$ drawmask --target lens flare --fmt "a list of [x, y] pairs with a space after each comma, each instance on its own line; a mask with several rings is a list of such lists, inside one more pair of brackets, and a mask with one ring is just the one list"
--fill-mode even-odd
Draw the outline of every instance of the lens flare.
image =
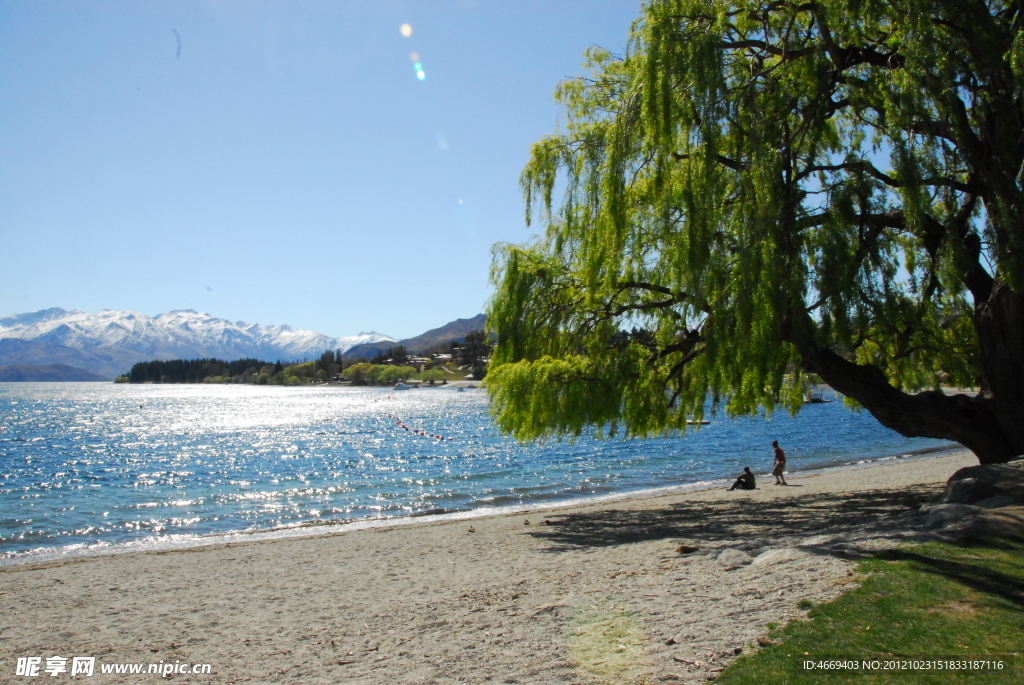
[[410, 37], [413, 32], [412, 26], [407, 23], [400, 25], [400, 32], [402, 36], [406, 37]]
[[411, 52], [410, 57], [413, 63], [413, 68], [417, 78], [421, 81], [425, 80], [426, 77], [424, 68], [421, 62], [419, 61], [420, 57], [417, 52]]

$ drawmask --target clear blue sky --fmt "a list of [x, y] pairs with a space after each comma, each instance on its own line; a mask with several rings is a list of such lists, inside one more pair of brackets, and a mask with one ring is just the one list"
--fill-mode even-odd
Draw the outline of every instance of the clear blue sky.
[[[0, 0], [0, 316], [50, 307], [133, 310], [150, 315], [187, 307], [232, 320], [291, 325], [336, 336], [374, 329], [402, 338], [481, 311], [487, 298], [491, 245], [498, 241], [523, 242], [540, 229], [525, 226], [518, 179], [531, 143], [558, 128], [561, 114], [551, 94], [558, 81], [581, 73], [582, 51], [594, 44], [622, 53], [630, 24], [639, 12], [638, 0], [438, 0], [411, 2], [380, 0], [139, 2]], [[426, 78], [418, 80], [410, 54], [418, 53]], [[406, 22], [414, 29], [408, 38], [399, 29]]]

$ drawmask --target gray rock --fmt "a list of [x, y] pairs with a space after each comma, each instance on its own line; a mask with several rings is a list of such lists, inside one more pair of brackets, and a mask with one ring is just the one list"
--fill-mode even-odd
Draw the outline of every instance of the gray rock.
[[763, 553], [754, 559], [752, 563], [755, 565], [775, 565], [807, 557], [807, 553], [791, 548], [771, 550]]
[[981, 509], [975, 506], [964, 504], [955, 503], [934, 505], [929, 509], [927, 525], [930, 528], [944, 528], [951, 525], [958, 524], [976, 515]]
[[976, 478], [968, 477], [949, 481], [940, 500], [944, 504], [972, 504], [983, 499], [990, 498], [996, 494], [991, 484]]
[[736, 567], [752, 563], [752, 557], [744, 551], [737, 549], [725, 549], [717, 556], [716, 561], [720, 564], [727, 567]]
[[981, 500], [975, 503], [975, 506], [986, 509], [995, 509], [1023, 503], [1019, 498], [1008, 495], [1000, 495]]
[[943, 494], [938, 501], [942, 504], [975, 504], [980, 501], [995, 497], [1006, 496], [1024, 499], [1024, 469], [1013, 466], [989, 464], [969, 467], [958, 470], [949, 480]]
[[1024, 530], [1024, 506], [1009, 506], [996, 509], [979, 509], [978, 514], [967, 519], [964, 524], [947, 527], [942, 532], [952, 534], [956, 537], [967, 538], [1007, 537], [1020, 536]]

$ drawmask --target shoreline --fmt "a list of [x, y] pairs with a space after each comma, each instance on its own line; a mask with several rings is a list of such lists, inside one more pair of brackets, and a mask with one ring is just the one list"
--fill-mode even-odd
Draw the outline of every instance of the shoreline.
[[[354, 683], [627, 682], [663, 681], [704, 683], [735, 656], [755, 647], [767, 624], [801, 619], [800, 601], [827, 602], [858, 581], [851, 571], [856, 560], [904, 541], [921, 539], [925, 516], [918, 508], [938, 496], [952, 472], [977, 460], [971, 453], [958, 452], [789, 475], [790, 487], [762, 484], [758, 490], [727, 492], [723, 484], [692, 491], [458, 520], [410, 519], [409, 524], [159, 551], [89, 556], [4, 566], [0, 609], [8, 619], [0, 630], [0, 669], [14, 669], [18, 656], [95, 656], [98, 663], [211, 663], [211, 675], [182, 676], [182, 682]], [[725, 549], [746, 557], [727, 567], [717, 559]], [[110, 674], [100, 682], [138, 682], [138, 676]], [[678, 545], [696, 545], [694, 553], [678, 554]]]
[[[483, 507], [438, 513], [422, 512], [401, 515], [354, 519], [350, 521], [309, 521], [287, 526], [253, 530], [243, 530], [202, 534], [179, 534], [162, 537], [150, 537], [73, 549], [59, 546], [34, 550], [15, 556], [0, 559], [0, 570], [25, 564], [46, 564], [83, 558], [153, 553], [175, 550], [203, 549], [216, 546], [308, 538], [335, 535], [361, 530], [462, 521], [521, 513], [547, 512], [562, 509], [590, 506], [712, 490], [731, 481], [731, 477], [675, 485], [608, 493], [561, 500]], [[947, 446], [922, 448], [908, 452], [812, 468], [787, 470], [787, 478], [798, 478], [840, 471], [861, 469], [902, 460], [911, 461], [967, 452], [961, 445], [951, 444]], [[760, 489], [771, 477], [769, 471], [756, 472]]]

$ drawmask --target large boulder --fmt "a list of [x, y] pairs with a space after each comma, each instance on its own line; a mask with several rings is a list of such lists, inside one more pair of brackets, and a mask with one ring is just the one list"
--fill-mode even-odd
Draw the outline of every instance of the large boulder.
[[960, 469], [950, 478], [944, 491], [939, 500], [939, 504], [957, 504], [976, 505], [984, 501], [986, 507], [1011, 505], [1024, 503], [1024, 469], [1009, 465], [988, 464], [968, 467]]
[[[961, 519], [950, 522], [941, 529], [940, 534], [957, 539], [1012, 538], [1021, 538], [1024, 534], [1024, 506], [1008, 506], [996, 509], [984, 509], [971, 507], [977, 511]], [[940, 507], [968, 505], [937, 505]]]
[[958, 503], [946, 503], [930, 506], [927, 510], [928, 516], [927, 527], [932, 528], [945, 528], [951, 526], [956, 526], [972, 519], [982, 510], [976, 506]]
[[976, 502], [975, 506], [987, 509], [996, 509], [1020, 504], [1019, 498], [1007, 495], [1001, 495], [999, 496], [990, 497]]

